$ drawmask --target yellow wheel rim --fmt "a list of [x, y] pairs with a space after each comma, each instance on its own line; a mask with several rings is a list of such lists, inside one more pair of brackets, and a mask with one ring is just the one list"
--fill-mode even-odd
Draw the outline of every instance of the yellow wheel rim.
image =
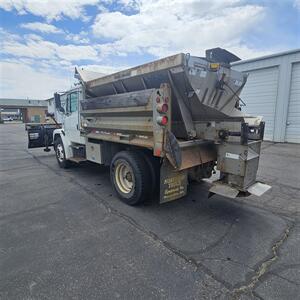
[[124, 162], [120, 161], [121, 162], [118, 162], [115, 168], [115, 181], [120, 191], [125, 194], [129, 194], [132, 190], [134, 185], [134, 175], [131, 168], [130, 169], [129, 165]]

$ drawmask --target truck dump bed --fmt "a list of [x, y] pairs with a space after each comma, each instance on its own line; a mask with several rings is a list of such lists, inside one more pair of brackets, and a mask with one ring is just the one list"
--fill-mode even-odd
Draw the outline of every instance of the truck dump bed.
[[[215, 120], [224, 120], [235, 118], [243, 117], [241, 111], [237, 109], [240, 92], [246, 81], [246, 76], [241, 73], [230, 69], [229, 65], [212, 63], [206, 59], [181, 53], [168, 57], [143, 65], [85, 82], [80, 75], [81, 69], [76, 70], [77, 76], [85, 85], [87, 97], [98, 97], [131, 92], [139, 91], [147, 89], [159, 88], [162, 83], [166, 83], [171, 86], [173, 103], [172, 118], [172, 122], [184, 122], [187, 131], [187, 135], [192, 135], [193, 126], [192, 122]], [[91, 102], [86, 104], [86, 109], [90, 109], [94, 104]]]

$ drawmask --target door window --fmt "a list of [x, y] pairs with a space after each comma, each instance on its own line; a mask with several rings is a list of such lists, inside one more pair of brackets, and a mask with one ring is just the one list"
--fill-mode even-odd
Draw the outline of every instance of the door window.
[[64, 109], [67, 113], [68, 109], [68, 107], [66, 103], [67, 103], [67, 96], [68, 95], [65, 94], [61, 95], [60, 100], [61, 98], [61, 107], [64, 108]]
[[69, 113], [76, 112], [78, 108], [78, 93], [76, 92], [74, 92], [68, 95], [69, 104], [68, 107], [68, 111], [71, 112]]

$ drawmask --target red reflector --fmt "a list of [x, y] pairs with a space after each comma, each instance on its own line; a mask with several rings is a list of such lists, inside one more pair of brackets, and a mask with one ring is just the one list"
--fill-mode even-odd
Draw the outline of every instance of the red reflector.
[[168, 105], [164, 103], [165, 104], [159, 105], [157, 107], [157, 111], [160, 113], [166, 113], [168, 110]]
[[169, 102], [169, 98], [167, 97], [166, 96], [164, 100], [166, 104], [167, 103]]
[[156, 100], [157, 103], [160, 103], [160, 97], [157, 97]]
[[155, 152], [155, 156], [160, 156], [161, 154], [161, 150], [160, 149], [156, 149]]
[[162, 125], [166, 125], [168, 122], [168, 117], [167, 116], [163, 116], [161, 122]]
[[163, 116], [161, 119], [160, 124], [163, 125], [167, 125], [168, 123], [168, 117], [167, 116]]
[[167, 104], [163, 104], [162, 107], [162, 112], [166, 113], [168, 110], [168, 105]]
[[166, 116], [161, 116], [157, 117], [157, 120], [156, 120], [159, 125], [164, 126], [168, 123], [168, 117]]

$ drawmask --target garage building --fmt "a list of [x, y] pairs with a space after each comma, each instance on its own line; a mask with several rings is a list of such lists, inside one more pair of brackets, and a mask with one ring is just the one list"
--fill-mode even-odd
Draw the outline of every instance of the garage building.
[[7, 98], [0, 98], [0, 120], [6, 116], [8, 111], [13, 112], [18, 111], [18, 118], [16, 119], [21, 119], [25, 123], [36, 123], [45, 122], [45, 117], [47, 110], [47, 105], [48, 103], [44, 100], [17, 99]]
[[283, 142], [300, 143], [300, 49], [289, 51], [253, 59], [239, 61], [233, 64], [233, 69], [244, 72], [249, 74], [247, 82], [241, 94], [241, 98], [247, 105], [242, 109], [248, 113], [263, 116], [266, 123], [265, 134], [265, 140], [277, 142]]

